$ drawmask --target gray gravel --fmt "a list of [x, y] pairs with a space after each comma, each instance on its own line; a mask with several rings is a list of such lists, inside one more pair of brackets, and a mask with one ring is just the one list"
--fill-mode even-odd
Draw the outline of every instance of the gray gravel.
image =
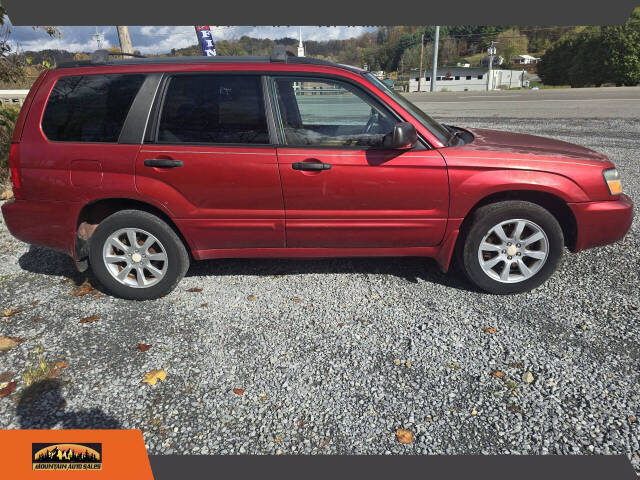
[[[476, 292], [458, 276], [441, 274], [433, 261], [424, 259], [351, 259], [307, 261], [229, 260], [197, 263], [172, 295], [157, 301], [138, 303], [104, 297], [70, 295], [75, 283], [83, 281], [66, 256], [16, 241], [0, 226], [0, 310], [21, 306], [24, 311], [0, 320], [0, 334], [23, 338], [21, 345], [0, 355], [0, 372], [12, 372], [19, 385], [15, 393], [0, 400], [0, 425], [4, 428], [51, 426], [117, 426], [142, 429], [150, 453], [368, 453], [625, 454], [640, 471], [640, 375], [639, 221], [636, 216], [630, 235], [616, 245], [565, 256], [558, 272], [543, 286], [528, 294], [501, 298]], [[497, 128], [551, 136], [592, 147], [609, 155], [622, 171], [626, 193], [640, 200], [640, 122], [631, 120], [536, 120], [477, 118], [449, 123]], [[59, 388], [25, 402], [23, 373], [40, 358], [69, 362], [56, 381]], [[140, 382], [151, 369], [166, 369], [166, 382], [150, 386]], [[403, 446], [394, 437], [398, 427], [415, 431], [415, 443]], [[80, 324], [78, 319], [97, 314], [98, 322]], [[136, 351], [137, 343], [153, 344], [146, 353]], [[491, 376], [496, 369], [505, 373], [503, 379]], [[203, 292], [187, 292], [197, 286]]]

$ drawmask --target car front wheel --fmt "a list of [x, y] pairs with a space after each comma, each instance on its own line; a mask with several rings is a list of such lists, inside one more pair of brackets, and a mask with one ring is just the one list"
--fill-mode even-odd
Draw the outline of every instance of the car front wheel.
[[534, 289], [546, 281], [556, 269], [563, 252], [564, 240], [562, 229], [554, 216], [539, 205], [522, 201], [505, 201], [480, 207], [473, 215], [470, 226], [463, 237], [462, 256], [462, 267], [467, 276], [476, 286], [485, 291], [497, 294], [509, 294], [525, 292]]
[[90, 240], [90, 264], [95, 277], [108, 292], [120, 298], [139, 300], [157, 299], [172, 291], [185, 274], [189, 265], [189, 258], [183, 243], [171, 227], [162, 220], [147, 212], [135, 210], [123, 210], [110, 215], [98, 225]]

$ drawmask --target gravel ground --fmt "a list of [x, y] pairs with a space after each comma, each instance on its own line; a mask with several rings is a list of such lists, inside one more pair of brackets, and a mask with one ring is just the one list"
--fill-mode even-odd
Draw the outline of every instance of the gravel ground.
[[[0, 319], [0, 335], [20, 337], [24, 342], [0, 355], [0, 373], [17, 380], [16, 392], [0, 400], [0, 424], [3, 428], [116, 426], [142, 429], [150, 453], [318, 453], [361, 454], [401, 453], [625, 454], [640, 471], [640, 379], [638, 372], [640, 353], [640, 229], [637, 217], [628, 236], [618, 244], [564, 257], [558, 272], [535, 292], [505, 298], [481, 294], [456, 275], [442, 275], [431, 260], [410, 258], [297, 261], [261, 260], [223, 260], [195, 264], [175, 292], [163, 299], [142, 304], [100, 296], [98, 291], [74, 297], [83, 279], [64, 255], [17, 242], [2, 225], [0, 235], [0, 309], [23, 308], [22, 312]], [[591, 147], [608, 154], [622, 172], [626, 192], [640, 200], [640, 122], [629, 120], [537, 120], [476, 118], [449, 123], [513, 130], [555, 137]], [[35, 375], [40, 360], [45, 373], [48, 389], [25, 389], [25, 374]], [[163, 368], [167, 378], [153, 386], [141, 382], [146, 372]], [[395, 437], [399, 427], [416, 433], [413, 444], [400, 444]], [[136, 351], [137, 343], [153, 345], [145, 352]], [[80, 323], [80, 318], [97, 315], [96, 322]]]

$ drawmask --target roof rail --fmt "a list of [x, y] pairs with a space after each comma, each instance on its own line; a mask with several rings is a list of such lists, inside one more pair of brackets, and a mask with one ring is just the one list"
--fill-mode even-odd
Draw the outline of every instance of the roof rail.
[[[89, 60], [75, 60], [59, 63], [56, 69], [93, 66], [118, 65], [172, 64], [181, 63], [286, 63], [331, 66], [362, 74], [362, 69], [351, 66], [338, 64], [325, 60], [306, 57], [298, 57], [294, 54], [286, 50], [285, 45], [275, 45], [270, 56], [169, 56], [147, 57], [142, 55], [113, 52], [103, 49], [94, 51], [91, 55]], [[118, 56], [133, 57], [129, 58], [109, 58]]]

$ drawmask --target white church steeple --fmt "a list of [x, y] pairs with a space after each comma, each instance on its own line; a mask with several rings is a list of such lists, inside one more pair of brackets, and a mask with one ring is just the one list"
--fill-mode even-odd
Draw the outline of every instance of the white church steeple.
[[301, 27], [299, 27], [299, 43], [297, 52], [297, 56], [300, 57], [304, 57], [305, 55], [304, 47], [302, 41], [302, 34]]

